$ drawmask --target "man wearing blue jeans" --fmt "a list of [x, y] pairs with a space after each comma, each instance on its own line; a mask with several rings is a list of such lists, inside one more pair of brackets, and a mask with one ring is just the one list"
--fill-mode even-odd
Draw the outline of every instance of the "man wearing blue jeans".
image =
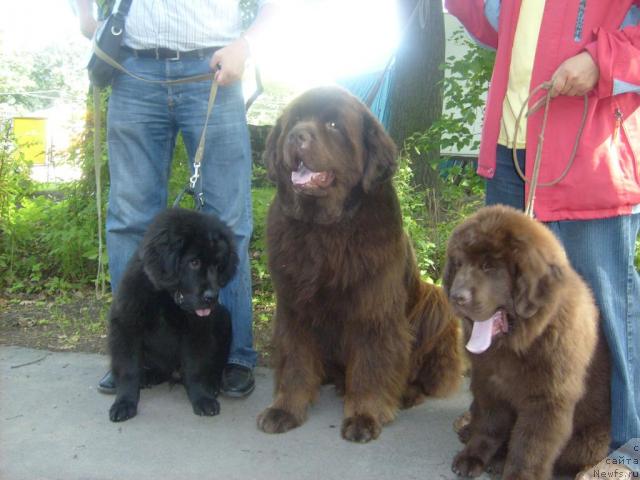
[[[152, 80], [173, 80], [215, 71], [219, 87], [207, 130], [199, 181], [195, 188], [204, 200], [203, 211], [215, 213], [235, 234], [239, 257], [238, 274], [221, 292], [220, 301], [231, 311], [233, 331], [230, 355], [222, 378], [222, 393], [232, 397], [244, 397], [254, 390], [253, 370], [257, 355], [253, 348], [252, 329], [251, 278], [248, 249], [252, 228], [251, 201], [251, 153], [241, 83], [245, 63], [250, 53], [250, 45], [260, 38], [273, 15], [274, 6], [270, 0], [259, 1], [260, 10], [253, 24], [242, 35], [239, 2], [194, 0], [175, 0], [164, 2], [134, 0], [126, 18], [122, 65], [133, 74]], [[106, 226], [106, 235], [112, 291], [116, 291], [129, 259], [137, 247], [152, 218], [167, 206], [167, 188], [177, 134], [181, 132], [189, 157], [193, 160], [206, 118], [211, 81], [169, 85], [145, 82], [119, 72], [113, 80], [107, 119], [107, 138], [109, 158], [110, 187]], [[92, 16], [92, 0], [78, 0], [81, 31], [90, 38], [98, 26]], [[100, 381], [99, 390], [109, 394], [116, 390], [110, 372]]]

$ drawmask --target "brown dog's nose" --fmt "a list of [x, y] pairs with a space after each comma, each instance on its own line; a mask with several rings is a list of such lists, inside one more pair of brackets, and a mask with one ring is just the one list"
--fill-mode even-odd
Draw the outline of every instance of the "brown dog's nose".
[[297, 148], [302, 149], [308, 149], [312, 139], [312, 135], [309, 131], [301, 129], [295, 129], [290, 132], [289, 137], [289, 141], [294, 144]]
[[472, 299], [472, 295], [470, 289], [466, 288], [455, 288], [450, 293], [450, 297], [453, 302], [458, 305], [462, 306], [466, 305], [470, 303]]

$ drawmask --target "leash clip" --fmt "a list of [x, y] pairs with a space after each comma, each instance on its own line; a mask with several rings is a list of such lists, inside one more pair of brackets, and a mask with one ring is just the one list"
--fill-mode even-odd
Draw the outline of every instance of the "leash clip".
[[195, 188], [200, 175], [200, 170], [201, 164], [200, 162], [196, 162], [195, 164], [194, 162], [194, 174], [190, 177], [189, 184], [191, 189], [194, 190]]

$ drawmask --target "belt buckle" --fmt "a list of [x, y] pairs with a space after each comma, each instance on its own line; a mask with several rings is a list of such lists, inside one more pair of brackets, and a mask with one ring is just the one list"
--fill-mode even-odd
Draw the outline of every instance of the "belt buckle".
[[[157, 47], [153, 50], [155, 50], [155, 54], [156, 60], [160, 60], [162, 59], [166, 60], [175, 61], [180, 59], [180, 51], [172, 51], [172, 50], [159, 47]], [[173, 57], [163, 56], [161, 55], [161, 51], [169, 52], [173, 54], [175, 55]]]

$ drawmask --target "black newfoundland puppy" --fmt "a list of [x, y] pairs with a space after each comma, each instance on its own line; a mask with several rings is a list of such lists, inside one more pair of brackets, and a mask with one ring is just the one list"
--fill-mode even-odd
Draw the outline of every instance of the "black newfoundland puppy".
[[116, 384], [116, 399], [109, 412], [111, 421], [117, 422], [126, 420], [136, 415], [140, 388], [157, 384], [170, 379], [178, 371], [196, 415], [212, 416], [219, 413], [220, 407], [217, 399], [220, 377], [228, 356], [231, 336], [230, 313], [217, 302], [219, 289], [229, 282], [236, 270], [238, 260], [230, 230], [214, 216], [189, 210], [175, 208], [162, 211], [150, 225], [138, 249], [129, 263], [110, 311], [109, 349], [111, 356], [111, 366]]

